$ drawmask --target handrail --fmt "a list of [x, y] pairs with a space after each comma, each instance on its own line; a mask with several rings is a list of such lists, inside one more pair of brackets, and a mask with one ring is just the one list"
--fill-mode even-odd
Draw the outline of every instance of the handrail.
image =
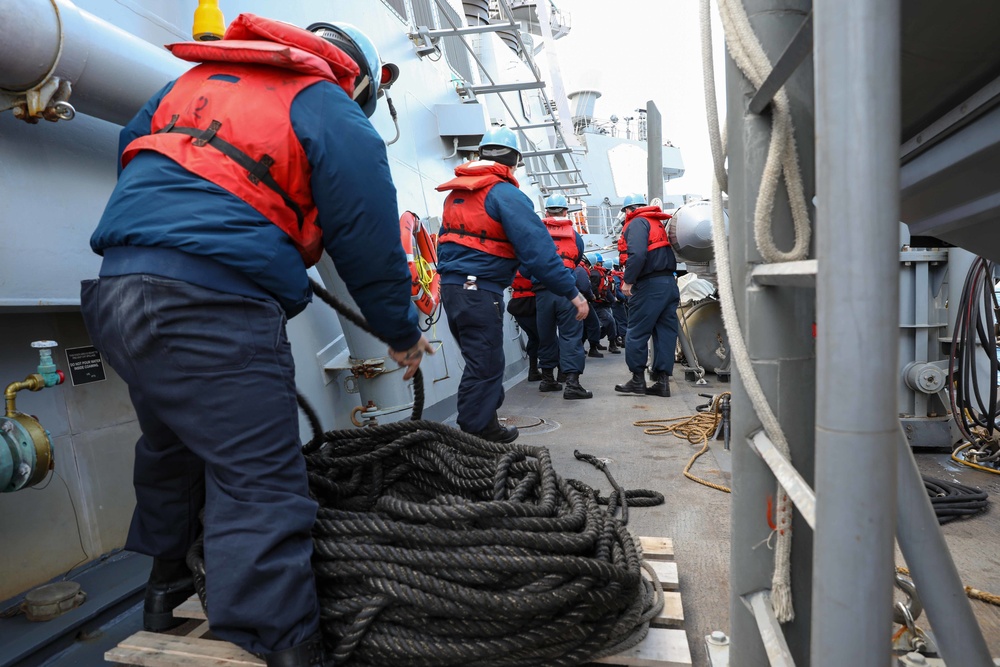
[[[553, 127], [557, 136], [557, 144], [568, 147], [562, 128], [562, 123], [554, 112], [553, 107], [543, 87], [538, 91], [554, 123]], [[545, 85], [530, 53], [526, 48], [518, 30], [514, 28], [512, 32], [521, 49], [524, 59], [536, 81]], [[452, 34], [461, 38], [464, 45], [482, 73], [489, 81], [491, 85], [498, 85], [494, 77], [485, 66], [465, 37], [466, 32]], [[543, 171], [534, 169], [529, 161], [525, 159], [525, 165], [530, 178], [539, 178], [539, 185], [546, 190], [551, 188], [544, 180]], [[454, 21], [450, 14], [442, 9], [442, 0], [435, 0], [440, 15], [444, 17], [450, 25], [453, 31], [463, 30]], [[497, 4], [506, 16], [506, 22], [519, 25], [515, 19], [513, 13], [505, 0], [498, 0]], [[502, 94], [496, 94], [512, 119], [519, 118]], [[575, 172], [582, 176], [582, 171], [576, 161], [571, 149], [567, 154]], [[518, 131], [529, 141], [523, 131]], [[557, 180], [553, 185], [560, 185]]]

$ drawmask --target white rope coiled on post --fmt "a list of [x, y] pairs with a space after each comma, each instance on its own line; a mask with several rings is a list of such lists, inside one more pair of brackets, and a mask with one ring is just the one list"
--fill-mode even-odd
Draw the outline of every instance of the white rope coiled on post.
[[[780, 424], [769, 404], [753, 368], [740, 325], [733, 292], [728, 244], [722, 209], [722, 186], [727, 183], [724, 167], [725, 151], [725, 134], [720, 131], [714, 81], [714, 65], [711, 50], [711, 31], [710, 0], [701, 0], [700, 11], [706, 107], [715, 171], [712, 198], [713, 241], [723, 316], [734, 360], [751, 402], [764, 429], [778, 450], [790, 461], [790, 449]], [[760, 253], [767, 261], [786, 261], [807, 257], [811, 231], [802, 188], [794, 138], [789, 141], [792, 131], [787, 95], [782, 89], [776, 97], [775, 118], [771, 144], [755, 212], [755, 234]], [[792, 505], [783, 487], [778, 483], [775, 529], [777, 535], [771, 597], [777, 621], [784, 623], [794, 619], [790, 575]], [[727, 45], [735, 61], [746, 72], [747, 49], [754, 47], [766, 64], [766, 57], [753, 34], [740, 0], [718, 0], [727, 36]], [[796, 231], [796, 245], [790, 253], [783, 253], [774, 246], [770, 228], [770, 213], [777, 184], [782, 168], [787, 169], [786, 174]], [[766, 71], [755, 78], [748, 76], [757, 87], [766, 77]], [[730, 30], [737, 31], [739, 35], [735, 44], [729, 40]], [[778, 115], [786, 115], [787, 125], [777, 123]], [[771, 249], [783, 259], [768, 259]], [[785, 158], [784, 167], [776, 160], [779, 155]], [[748, 34], [753, 47], [745, 44]], [[791, 151], [791, 160], [784, 154]], [[775, 138], [786, 132], [785, 138]]]

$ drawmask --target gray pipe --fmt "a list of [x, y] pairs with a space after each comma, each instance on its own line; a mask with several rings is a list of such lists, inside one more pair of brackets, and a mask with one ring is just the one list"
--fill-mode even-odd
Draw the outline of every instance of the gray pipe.
[[992, 658], [970, 604], [938, 523], [904, 431], [897, 428], [896, 444], [898, 485], [897, 531], [900, 547], [932, 626], [941, 657], [950, 665], [992, 665]]
[[[898, 260], [900, 95], [900, 0], [817, 0], [814, 5], [817, 197], [818, 211], [816, 469], [817, 524], [815, 533], [811, 657], [812, 667], [884, 667], [891, 652], [893, 567], [896, 505], [896, 450], [899, 433], [896, 404], [899, 297]], [[864, 215], [843, 216], [844, 211], [865, 211]], [[865, 270], [845, 271], [848, 262]]]
[[79, 9], [69, 0], [0, 0], [0, 89], [13, 92], [22, 92], [37, 86], [53, 76], [70, 82], [74, 91], [69, 100], [77, 111], [118, 124], [125, 124], [157, 90], [191, 66], [173, 57], [170, 53]]

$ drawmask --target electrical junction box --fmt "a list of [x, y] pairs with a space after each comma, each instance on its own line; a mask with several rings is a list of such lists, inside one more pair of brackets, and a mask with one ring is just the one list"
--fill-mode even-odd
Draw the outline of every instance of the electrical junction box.
[[459, 138], [460, 149], [471, 147], [475, 150], [487, 129], [483, 110], [480, 104], [476, 103], [466, 104], [439, 104], [434, 106], [434, 112], [437, 119], [439, 134], [442, 138], [449, 139]]

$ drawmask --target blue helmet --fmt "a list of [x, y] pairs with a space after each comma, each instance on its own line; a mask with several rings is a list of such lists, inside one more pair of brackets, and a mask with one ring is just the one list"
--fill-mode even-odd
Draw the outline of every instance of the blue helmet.
[[545, 209], [568, 209], [568, 202], [566, 197], [561, 194], [555, 194], [549, 196], [544, 203]]
[[483, 136], [479, 146], [479, 153], [482, 158], [491, 160], [511, 167], [515, 166], [520, 158], [521, 152], [518, 146], [517, 137], [513, 131], [503, 126], [489, 128]]
[[586, 258], [591, 265], [603, 264], [603, 256], [598, 252], [590, 252], [585, 254]]
[[310, 25], [307, 30], [321, 37], [342, 50], [356, 62], [361, 72], [355, 81], [355, 100], [361, 107], [366, 116], [371, 117], [375, 110], [379, 90], [382, 80], [382, 64], [377, 50], [374, 44], [363, 32], [353, 25], [342, 22], [332, 23], [318, 22]]
[[638, 205], [642, 206], [647, 204], [646, 199], [644, 194], [633, 193], [625, 197], [621, 211], [625, 211], [630, 206]]

